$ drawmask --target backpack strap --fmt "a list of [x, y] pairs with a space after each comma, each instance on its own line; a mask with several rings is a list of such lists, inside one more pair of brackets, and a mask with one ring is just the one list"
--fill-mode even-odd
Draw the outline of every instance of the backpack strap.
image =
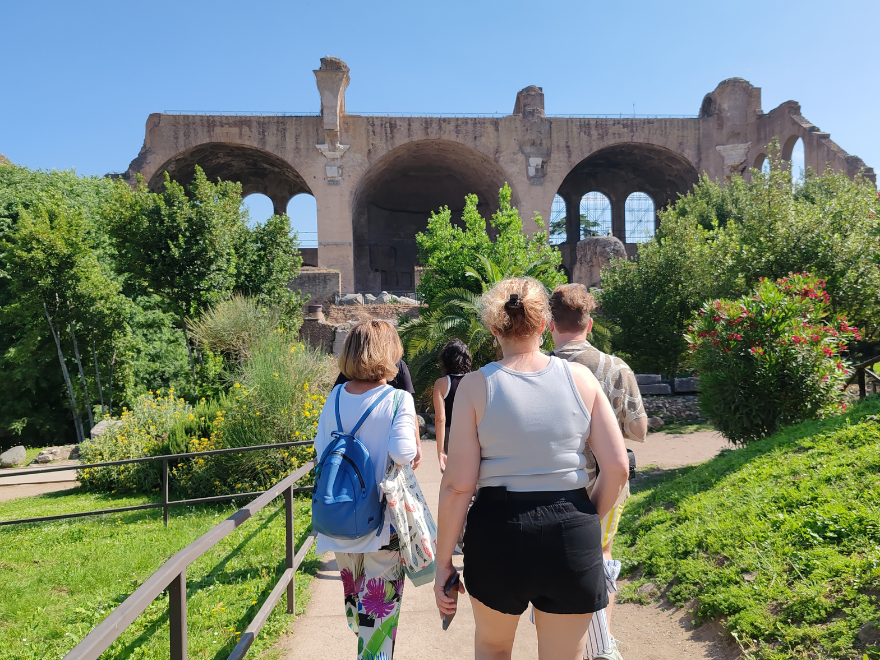
[[403, 390], [395, 389], [394, 393], [393, 404], [392, 425], [398, 411], [403, 398]]
[[[354, 437], [362, 425], [377, 406], [386, 398], [390, 391], [398, 391], [392, 389], [380, 394], [363, 414], [354, 427], [348, 434]], [[340, 403], [340, 394], [341, 388], [345, 386], [341, 384], [337, 390], [335, 401], [335, 410], [337, 422], [337, 430], [340, 434], [343, 432], [339, 407]]]

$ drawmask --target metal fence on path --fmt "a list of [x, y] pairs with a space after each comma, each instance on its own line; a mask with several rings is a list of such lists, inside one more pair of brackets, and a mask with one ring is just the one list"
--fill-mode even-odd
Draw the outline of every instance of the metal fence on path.
[[277, 497], [283, 494], [285, 502], [285, 570], [229, 655], [227, 660], [242, 660], [281, 598], [286, 594], [287, 612], [292, 615], [295, 610], [295, 574], [315, 540], [314, 533], [310, 534], [297, 551], [294, 544], [294, 493], [312, 491], [312, 486], [296, 487], [296, 483], [312, 471], [315, 462], [307, 463], [264, 492], [226, 495], [188, 500], [168, 501], [168, 464], [170, 460], [237, 452], [243, 452], [312, 444], [311, 440], [181, 454], [34, 470], [16, 471], [13, 475], [55, 472], [64, 470], [96, 468], [156, 460], [163, 461], [163, 502], [86, 512], [0, 522], [4, 525], [40, 522], [93, 515], [162, 507], [166, 526], [168, 521], [168, 508], [173, 505], [214, 502], [257, 495], [254, 500], [171, 557], [65, 656], [63, 660], [97, 660], [166, 589], [169, 596], [170, 660], [187, 660], [187, 594], [186, 573], [188, 567]]

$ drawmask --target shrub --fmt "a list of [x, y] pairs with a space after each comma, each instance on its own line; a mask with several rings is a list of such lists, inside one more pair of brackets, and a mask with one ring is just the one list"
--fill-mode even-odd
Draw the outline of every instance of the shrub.
[[825, 282], [807, 274], [794, 274], [776, 281], [762, 280], [752, 295], [735, 300], [715, 300], [704, 305], [686, 337], [701, 379], [700, 404], [707, 416], [726, 437], [738, 444], [745, 444], [774, 432], [781, 426], [828, 414], [846, 406], [841, 400], [841, 390], [847, 376], [841, 356], [847, 340], [858, 338], [857, 329], [848, 325], [845, 316], [837, 317], [832, 325], [826, 324], [830, 299], [824, 288]]
[[250, 355], [250, 349], [255, 343], [281, 326], [282, 313], [279, 308], [261, 306], [254, 299], [239, 295], [211, 306], [199, 319], [187, 319], [187, 327], [196, 343], [202, 348], [223, 356], [236, 363], [240, 363]]
[[[193, 407], [176, 395], [172, 389], [164, 396], [160, 390], [139, 396], [131, 411], [124, 407], [120, 420], [98, 438], [88, 440], [80, 445], [80, 460], [84, 463], [95, 463], [160, 455], [170, 453], [167, 442], [171, 431], [180, 420], [195, 416]], [[100, 468], [87, 468], [78, 471], [78, 479], [86, 490], [109, 492], [151, 492], [158, 489], [161, 483], [161, 461]]]
[[[313, 439], [318, 420], [333, 373], [330, 360], [319, 352], [293, 341], [292, 333], [277, 330], [253, 346], [250, 358], [243, 362], [237, 374], [239, 380], [231, 389], [223, 407], [214, 418], [210, 437], [196, 439], [190, 443], [190, 451], [197, 451], [288, 442]], [[174, 470], [172, 483], [187, 497], [193, 498], [223, 493], [254, 492], [267, 488], [314, 457], [314, 448], [310, 446], [297, 447], [195, 458], [184, 462]]]

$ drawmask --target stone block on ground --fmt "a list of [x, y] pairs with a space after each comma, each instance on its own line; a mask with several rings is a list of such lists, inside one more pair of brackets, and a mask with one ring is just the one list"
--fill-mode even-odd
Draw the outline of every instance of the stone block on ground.
[[645, 385], [639, 384], [639, 390], [642, 395], [667, 395], [672, 393], [671, 387], [665, 383], [659, 383], [655, 384], [647, 384]]
[[662, 378], [660, 374], [636, 374], [636, 378], [638, 385], [646, 385], [657, 384], [661, 383]]
[[394, 302], [394, 297], [386, 291], [382, 291], [377, 298], [377, 302], [380, 304], [389, 304]]
[[356, 293], [351, 293], [340, 296], [337, 305], [364, 305], [364, 298], [362, 294]]
[[94, 439], [100, 436], [105, 433], [114, 425], [120, 423], [119, 420], [113, 420], [107, 419], [99, 422], [91, 429], [90, 433], [90, 437]]
[[576, 261], [572, 273], [572, 281], [590, 287], [598, 286], [601, 282], [601, 270], [615, 259], [626, 259], [627, 255], [625, 246], [618, 238], [611, 236], [595, 236], [585, 238], [578, 242], [576, 249]]
[[654, 416], [647, 418], [647, 424], [649, 431], [653, 431], [662, 428], [665, 424], [662, 418]]
[[686, 377], [684, 378], [675, 378], [673, 382], [673, 388], [676, 393], [689, 393], [698, 392], [700, 380], [698, 377]]
[[364, 300], [364, 304], [370, 305], [371, 304], [376, 304], [379, 300], [377, 297], [369, 293], [363, 295]]
[[0, 455], [0, 466], [5, 468], [12, 467], [22, 464], [24, 462], [26, 455], [26, 449], [20, 445], [11, 448]]
[[419, 303], [418, 301], [412, 298], [406, 297], [400, 297], [396, 299], [398, 304], [407, 305], [418, 305]]

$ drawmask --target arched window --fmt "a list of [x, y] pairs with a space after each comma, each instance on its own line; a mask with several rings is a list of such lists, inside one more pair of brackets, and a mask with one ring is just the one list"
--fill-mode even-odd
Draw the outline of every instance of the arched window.
[[610, 202], [604, 194], [596, 191], [586, 193], [581, 199], [579, 208], [580, 218], [580, 228], [581, 238], [588, 236], [604, 236], [612, 234], [611, 207]]
[[805, 174], [805, 152], [803, 140], [799, 138], [793, 147], [790, 160], [791, 170], [791, 176], [793, 184], [803, 183]]
[[315, 198], [311, 195], [306, 193], [302, 193], [295, 196], [288, 202], [287, 213], [290, 219], [292, 229], [297, 232], [300, 248], [318, 248], [317, 219], [317, 206]]
[[559, 195], [555, 195], [552, 203], [548, 231], [549, 242], [552, 244], [559, 244], [567, 241], [567, 231], [566, 222], [567, 210], [565, 200]]
[[274, 206], [272, 201], [265, 195], [258, 193], [253, 193], [245, 197], [242, 202], [243, 206], [247, 209], [249, 217], [248, 224], [252, 226], [257, 223], [263, 224], [274, 215]]
[[644, 192], [635, 192], [630, 194], [625, 203], [625, 235], [627, 243], [636, 243], [645, 242], [653, 238], [655, 231], [655, 208], [653, 200]]

